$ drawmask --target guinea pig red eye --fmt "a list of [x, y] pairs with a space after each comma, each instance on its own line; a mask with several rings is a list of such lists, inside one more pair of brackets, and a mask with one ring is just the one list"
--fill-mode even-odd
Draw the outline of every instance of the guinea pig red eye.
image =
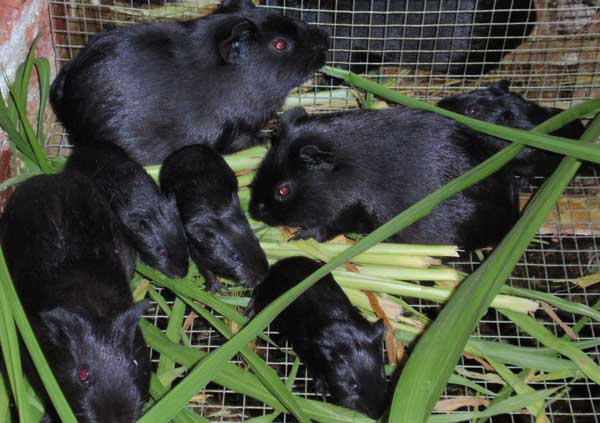
[[276, 50], [282, 51], [286, 49], [287, 45], [287, 43], [285, 40], [281, 39], [278, 39], [274, 41], [273, 46], [274, 46]]
[[289, 185], [285, 184], [280, 186], [278, 191], [280, 196], [284, 197], [288, 195], [290, 192], [290, 190]]
[[467, 114], [471, 116], [473, 116], [477, 114], [477, 107], [474, 105], [470, 105], [467, 109]]
[[89, 382], [89, 373], [87, 369], [88, 368], [82, 367], [79, 370], [79, 378], [80, 382], [85, 383]]
[[166, 254], [166, 250], [164, 249], [160, 249], [159, 248], [158, 253], [161, 257], [164, 257]]

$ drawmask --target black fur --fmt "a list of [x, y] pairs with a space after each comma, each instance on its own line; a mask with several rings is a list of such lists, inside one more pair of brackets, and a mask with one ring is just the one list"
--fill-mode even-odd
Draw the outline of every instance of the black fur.
[[[159, 164], [171, 153], [186, 145], [197, 143], [209, 144], [222, 153], [237, 151], [261, 142], [265, 138], [257, 133], [282, 105], [289, 91], [303, 82], [324, 64], [328, 40], [326, 33], [285, 16], [254, 7], [250, 1], [236, 0], [226, 2], [212, 14], [192, 21], [137, 24], [101, 32], [92, 39], [79, 55], [64, 66], [52, 85], [51, 102], [57, 116], [69, 133], [73, 143], [94, 142], [114, 142], [123, 147], [132, 158], [142, 164]], [[275, 49], [275, 40], [284, 40], [288, 48], [282, 51]]]
[[284, 13], [289, 16], [297, 17], [328, 31], [332, 40], [328, 61], [339, 67], [362, 73], [387, 63], [399, 63], [403, 66], [417, 70], [462, 75], [478, 75], [496, 68], [504, 55], [521, 44], [533, 29], [536, 19], [536, 11], [518, 10], [535, 8], [534, 0], [321, 0], [266, 0], [266, 5], [285, 6]]
[[[272, 225], [284, 224], [304, 228], [294, 236], [300, 238], [312, 237], [322, 241], [347, 232], [370, 232], [413, 204], [481, 162], [492, 154], [493, 146], [468, 128], [447, 118], [428, 112], [403, 108], [375, 111], [356, 111], [324, 115], [307, 116], [302, 108], [285, 113], [280, 122], [279, 135], [258, 170], [252, 185], [250, 212], [253, 217]], [[390, 238], [391, 241], [424, 244], [456, 244], [469, 250], [495, 244], [504, 236], [516, 219], [518, 213], [510, 172], [507, 168], [446, 201], [434, 209], [432, 213]], [[281, 189], [289, 191], [286, 196], [281, 194]]]
[[[525, 99], [520, 95], [509, 92], [509, 81], [503, 80], [488, 88], [475, 90], [470, 92], [445, 98], [438, 102], [438, 106], [461, 114], [492, 123], [527, 130], [531, 129], [564, 110], [556, 108], [546, 108]], [[516, 157], [517, 171], [524, 176], [546, 176], [554, 170], [563, 156], [530, 148], [526, 148]], [[550, 134], [568, 138], [579, 139], [586, 129], [581, 121], [577, 120]], [[506, 141], [490, 137], [490, 141], [500, 149], [508, 145]]]
[[[128, 284], [128, 270], [134, 267], [135, 253], [130, 251], [118, 224], [112, 221], [112, 213], [86, 176], [60, 174], [49, 176], [35, 176], [20, 185], [10, 199], [3, 217], [2, 246], [13, 282], [48, 362], [79, 422], [88, 423], [104, 422], [133, 423], [141, 415], [141, 408], [147, 399], [150, 373], [149, 352], [137, 327], [137, 322], [148, 302], [133, 304]], [[46, 394], [29, 358], [24, 356], [25, 369], [33, 386], [50, 407]], [[90, 378], [84, 384], [79, 378], [81, 368], [87, 369]]]
[[220, 288], [215, 275], [236, 280], [247, 286], [254, 286], [262, 280], [268, 269], [267, 259], [248, 223], [241, 208], [237, 192], [238, 186], [236, 176], [221, 156], [209, 146], [193, 144], [174, 153], [165, 160], [161, 169], [160, 178], [161, 189], [167, 194], [175, 197], [188, 239], [191, 257], [205, 278], [207, 288], [214, 292]]
[[[373, 418], [379, 418], [388, 406], [388, 385], [384, 372], [383, 340], [384, 330], [383, 321], [371, 324], [355, 309], [331, 275], [327, 275], [306, 291], [274, 320], [272, 325], [293, 347], [307, 367], [317, 387], [324, 394], [330, 392], [335, 402], [368, 415]], [[266, 279], [254, 290], [247, 314], [252, 317], [285, 292], [302, 281], [320, 267], [321, 263], [302, 257], [292, 257], [280, 261], [272, 266]]]
[[94, 143], [86, 145], [77, 146], [67, 161], [66, 172], [74, 171], [87, 175], [92, 180], [123, 225], [124, 231], [133, 246], [138, 252], [142, 261], [159, 270], [169, 277], [178, 278], [186, 276], [189, 264], [189, 257], [185, 233], [179, 216], [174, 198], [167, 199], [141, 165], [131, 159], [120, 147], [107, 143]]

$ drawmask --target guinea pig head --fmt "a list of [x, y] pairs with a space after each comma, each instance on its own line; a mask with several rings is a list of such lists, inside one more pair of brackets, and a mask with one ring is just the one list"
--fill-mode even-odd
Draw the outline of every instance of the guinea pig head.
[[365, 321], [360, 325], [353, 325], [343, 321], [333, 321], [319, 342], [319, 352], [322, 356], [324, 373], [322, 381], [337, 403], [348, 408], [362, 412], [372, 418], [379, 418], [385, 411], [389, 403], [388, 384], [384, 370], [383, 338], [385, 330], [382, 320], [372, 324]]
[[133, 201], [134, 205], [128, 209], [130, 211], [125, 219], [125, 225], [129, 236], [133, 241], [142, 261], [148, 265], [159, 270], [166, 275], [172, 278], [181, 278], [187, 274], [189, 263], [189, 255], [185, 233], [177, 208], [175, 198], [168, 198], [158, 191], [153, 197], [156, 201]]
[[263, 280], [268, 270], [268, 264], [266, 256], [242, 211], [237, 192], [232, 192], [227, 200], [219, 203], [217, 207], [205, 207], [203, 212], [197, 214], [191, 219], [186, 222], [185, 227], [191, 247], [191, 256], [200, 268], [205, 268], [216, 275], [237, 281], [243, 285], [251, 287], [255, 286]]
[[139, 418], [143, 404], [147, 401], [150, 373], [149, 352], [137, 327], [138, 320], [148, 305], [148, 301], [142, 301], [119, 313], [113, 318], [86, 315], [84, 311], [66, 309], [59, 307], [40, 313], [41, 324], [47, 329], [42, 332], [41, 343], [50, 366], [78, 421], [85, 423], [133, 423]]
[[314, 226], [333, 217], [339, 208], [338, 204], [343, 204], [341, 187], [337, 186], [334, 177], [341, 164], [332, 145], [323, 134], [314, 134], [302, 130], [302, 121], [306, 115], [303, 109], [297, 108], [287, 112], [281, 117], [278, 138], [274, 138], [273, 143], [265, 158], [259, 167], [252, 183], [249, 210], [252, 217], [271, 225], [284, 225], [306, 227]]
[[546, 118], [546, 112], [536, 104], [525, 100], [520, 96], [509, 91], [509, 81], [503, 80], [489, 87], [445, 98], [438, 102], [437, 106], [466, 116], [496, 124], [523, 129], [530, 129], [536, 125], [536, 116], [542, 113], [543, 117], [539, 124]]
[[254, 84], [264, 84], [275, 92], [278, 86], [285, 93], [306, 80], [325, 63], [329, 42], [327, 33], [315, 27], [310, 27], [302, 21], [278, 14], [263, 8], [257, 8], [249, 1], [226, 1], [216, 13], [232, 13], [240, 18], [232, 21], [230, 27], [222, 29], [218, 37], [218, 50], [224, 64], [230, 64], [242, 69], [247, 68], [244, 72], [252, 77]]

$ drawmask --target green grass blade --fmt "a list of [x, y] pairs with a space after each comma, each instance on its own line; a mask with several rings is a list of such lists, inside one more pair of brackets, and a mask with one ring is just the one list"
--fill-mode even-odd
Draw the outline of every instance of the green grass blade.
[[[17, 122], [12, 119], [10, 115], [11, 113], [9, 108], [5, 104], [2, 98], [0, 98], [0, 127], [6, 134], [12, 146], [16, 147], [16, 149], [28, 159], [32, 161], [35, 159], [34, 154], [26, 139], [24, 137], [19, 131]], [[6, 99], [12, 104], [12, 99], [9, 94]]]
[[[463, 281], [436, 319], [418, 342], [407, 363], [396, 387], [390, 415], [390, 421], [412, 423], [425, 422], [429, 416], [463, 350], [470, 334], [498, 291], [500, 290], [537, 230], [580, 166], [580, 162], [570, 157], [563, 159], [554, 174], [546, 181], [527, 207], [519, 220], [491, 255], [473, 274]], [[582, 142], [593, 142], [600, 134], [600, 119], [596, 118], [583, 135]]]
[[[542, 149], [588, 161], [600, 163], [600, 145], [577, 143], [570, 139], [547, 135], [541, 135], [534, 132], [497, 125], [472, 118], [434, 106], [428, 103], [406, 96], [363, 77], [344, 70], [334, 68], [326, 65], [320, 70], [326, 74], [343, 80], [358, 88], [364, 89], [390, 101], [410, 107], [431, 111], [462, 123], [480, 132], [520, 144]], [[591, 111], [600, 110], [600, 98], [593, 100], [596, 105]], [[561, 117], [566, 123], [573, 116], [566, 114]]]
[[0, 346], [2, 351], [4, 367], [6, 368], [14, 400], [16, 404], [19, 418], [23, 421], [29, 421], [28, 404], [25, 386], [25, 377], [23, 373], [16, 326], [11, 311], [10, 303], [3, 286], [0, 286]]
[[13, 316], [26, 347], [40, 376], [42, 382], [55, 408], [63, 423], [76, 423], [76, 420], [64, 396], [53, 375], [43, 354], [26, 316], [10, 278], [3, 253], [0, 250], [0, 290], [3, 292], [0, 296], [4, 298], [10, 306]]
[[536, 339], [541, 343], [559, 353], [571, 359], [585, 375], [596, 383], [600, 385], [600, 367], [586, 354], [567, 340], [555, 336], [542, 325], [528, 315], [518, 315], [509, 311], [503, 310], [499, 310], [518, 326]]
[[[173, 423], [211, 423], [207, 419], [187, 408], [185, 408], [178, 414], [173, 418]], [[161, 384], [157, 376], [153, 373], [151, 376], [150, 385], [149, 389], [152, 399], [157, 400], [163, 396], [168, 392], [168, 388]]]
[[[528, 385], [503, 364], [485, 356], [489, 363], [496, 371], [514, 390], [518, 395], [535, 392], [535, 390]], [[543, 398], [534, 402], [527, 406], [527, 408], [532, 415], [537, 419], [536, 421], [540, 423], [544, 422], [548, 422], [548, 420], [544, 413], [544, 403]]]
[[13, 89], [10, 89], [10, 94], [14, 99], [18, 114], [19, 119], [30, 147], [33, 152], [36, 163], [44, 173], [53, 173], [47, 158], [43, 149], [43, 141], [38, 140], [27, 117], [26, 109], [21, 106], [15, 96]]
[[528, 289], [506, 286], [502, 288], [502, 293], [514, 295], [521, 297], [532, 298], [546, 302], [562, 310], [570, 313], [577, 314], [588, 317], [600, 322], [600, 311], [597, 310], [584, 304], [572, 302], [551, 294]]
[[469, 412], [455, 413], [444, 415], [435, 415], [430, 417], [427, 421], [429, 423], [451, 423], [472, 420], [478, 418], [489, 417], [501, 414], [505, 414], [519, 410], [528, 406], [538, 401], [543, 400], [549, 397], [557, 391], [557, 389], [547, 389], [525, 394], [513, 396], [494, 405], [489, 407], [483, 411], [479, 412]]
[[39, 85], [39, 106], [37, 118], [37, 128], [36, 135], [38, 140], [42, 143], [42, 148], [45, 140], [44, 128], [45, 112], [48, 103], [50, 88], [50, 66], [49, 61], [45, 58], [38, 58], [33, 62], [38, 75]]
[[[556, 353], [549, 349], [526, 347], [521, 347], [499, 342], [486, 341], [472, 336], [467, 342], [465, 346], [465, 352], [480, 358], [489, 357], [504, 364], [508, 364], [524, 368], [531, 368], [546, 372], [555, 372], [565, 370], [573, 370], [578, 368], [572, 361], [558, 358]], [[396, 330], [395, 335], [396, 339], [408, 345], [412, 345], [417, 338], [416, 334], [407, 332], [402, 330]], [[592, 342], [584, 341], [573, 344], [582, 349], [588, 347], [593, 347], [600, 342], [595, 340]]]
[[[167, 338], [173, 342], [177, 343], [180, 338], [180, 330], [182, 326], [185, 312], [185, 304], [180, 298], [176, 298], [173, 304], [166, 331]], [[174, 367], [174, 363], [170, 358], [161, 355], [157, 369], [157, 375], [159, 376], [166, 372], [171, 371]], [[166, 389], [170, 389], [171, 385], [170, 383], [168, 384], [164, 384]]]
[[452, 374], [448, 382], [450, 384], [461, 385], [469, 388], [481, 394], [492, 396], [497, 395], [493, 391], [489, 390], [466, 378], [456, 374]]
[[14, 176], [0, 183], [0, 192], [1, 192], [9, 188], [19, 184], [30, 178], [33, 174], [24, 174], [20, 175]]

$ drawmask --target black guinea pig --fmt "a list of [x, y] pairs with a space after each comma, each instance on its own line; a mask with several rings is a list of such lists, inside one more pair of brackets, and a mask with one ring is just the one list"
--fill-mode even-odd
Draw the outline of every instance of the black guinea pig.
[[[19, 186], [9, 200], [2, 218], [2, 246], [13, 282], [45, 356], [78, 421], [84, 423], [133, 423], [140, 417], [143, 403], [147, 402], [150, 372], [149, 352], [137, 327], [138, 320], [147, 306], [147, 302], [133, 303], [126, 269], [134, 267], [135, 253], [127, 250], [128, 246], [119, 224], [113, 221], [113, 215], [91, 182], [84, 175], [58, 175], [33, 176]], [[31, 384], [46, 404], [51, 421], [59, 421], [29, 357], [24, 355], [24, 367]]]
[[[525, 99], [520, 95], [510, 92], [509, 81], [503, 80], [487, 88], [474, 90], [463, 94], [447, 97], [439, 101], [437, 105], [442, 108], [481, 120], [497, 124], [520, 129], [529, 130], [542, 123], [563, 110], [556, 108], [546, 108]], [[546, 176], [556, 167], [563, 156], [531, 148], [526, 148], [516, 157], [517, 171], [524, 176]], [[566, 138], [579, 139], [586, 129], [580, 120], [576, 120], [550, 134]], [[498, 149], [508, 146], [508, 142], [489, 136], [490, 141], [495, 143]]]
[[[302, 108], [285, 112], [280, 121], [279, 134], [260, 166], [253, 181], [249, 208], [251, 216], [270, 225], [285, 225], [303, 228], [294, 235], [296, 239], [313, 238], [323, 242], [339, 234], [351, 232], [364, 233], [372, 231], [404, 210], [489, 157], [493, 151], [487, 140], [465, 126], [447, 118], [426, 111], [401, 108], [373, 111], [364, 110], [308, 116]], [[506, 167], [437, 206], [431, 213], [390, 238], [394, 242], [425, 244], [455, 244], [468, 250], [497, 244], [516, 221], [518, 210], [510, 169]]]
[[263, 141], [264, 137], [258, 132], [282, 105], [289, 91], [302, 83], [324, 64], [328, 41], [326, 33], [296, 20], [254, 6], [250, 0], [226, 0], [213, 14], [191, 21], [147, 23], [121, 27], [98, 33], [78, 55], [64, 66], [52, 85], [50, 100], [56, 114], [69, 133], [73, 143], [94, 142], [116, 142], [134, 159], [142, 164], [159, 164], [171, 153], [186, 145], [201, 143], [209, 144], [221, 153], [235, 152]]
[[156, 184], [139, 163], [131, 159], [120, 147], [107, 143], [93, 143], [75, 147], [67, 162], [65, 172], [74, 171], [89, 176], [123, 225], [124, 231], [130, 241], [144, 263], [159, 270], [166, 275], [173, 278], [182, 278], [188, 273], [189, 257], [186, 236], [179, 216], [174, 198], [169, 199], [161, 192]]
[[399, 63], [404, 67], [422, 71], [460, 75], [478, 75], [496, 68], [504, 55], [521, 44], [533, 29], [536, 19], [535, 4], [532, 0], [278, 0], [265, 0], [266, 5], [279, 7], [286, 15], [302, 19], [306, 22], [328, 31], [331, 37], [331, 47], [328, 59], [333, 65], [361, 73], [371, 70], [387, 63]]
[[268, 270], [268, 261], [241, 208], [236, 177], [223, 158], [208, 145], [194, 145], [185, 147], [169, 156], [163, 163], [160, 173], [160, 184], [163, 192], [176, 198], [177, 205], [188, 239], [190, 254], [206, 281], [206, 287], [212, 292], [218, 291], [221, 286], [214, 275], [233, 279], [246, 286], [254, 286], [262, 280]]
[[[388, 406], [389, 394], [384, 368], [383, 339], [385, 329], [382, 321], [371, 324], [356, 310], [330, 273], [306, 291], [280, 314], [270, 326], [279, 332], [293, 347], [305, 364], [318, 389], [324, 395], [329, 391], [336, 403], [361, 412], [372, 418], [379, 418]], [[280, 261], [272, 266], [266, 279], [254, 289], [246, 314], [252, 317], [288, 290], [295, 286], [319, 268], [321, 263], [302, 257], [292, 257]]]

